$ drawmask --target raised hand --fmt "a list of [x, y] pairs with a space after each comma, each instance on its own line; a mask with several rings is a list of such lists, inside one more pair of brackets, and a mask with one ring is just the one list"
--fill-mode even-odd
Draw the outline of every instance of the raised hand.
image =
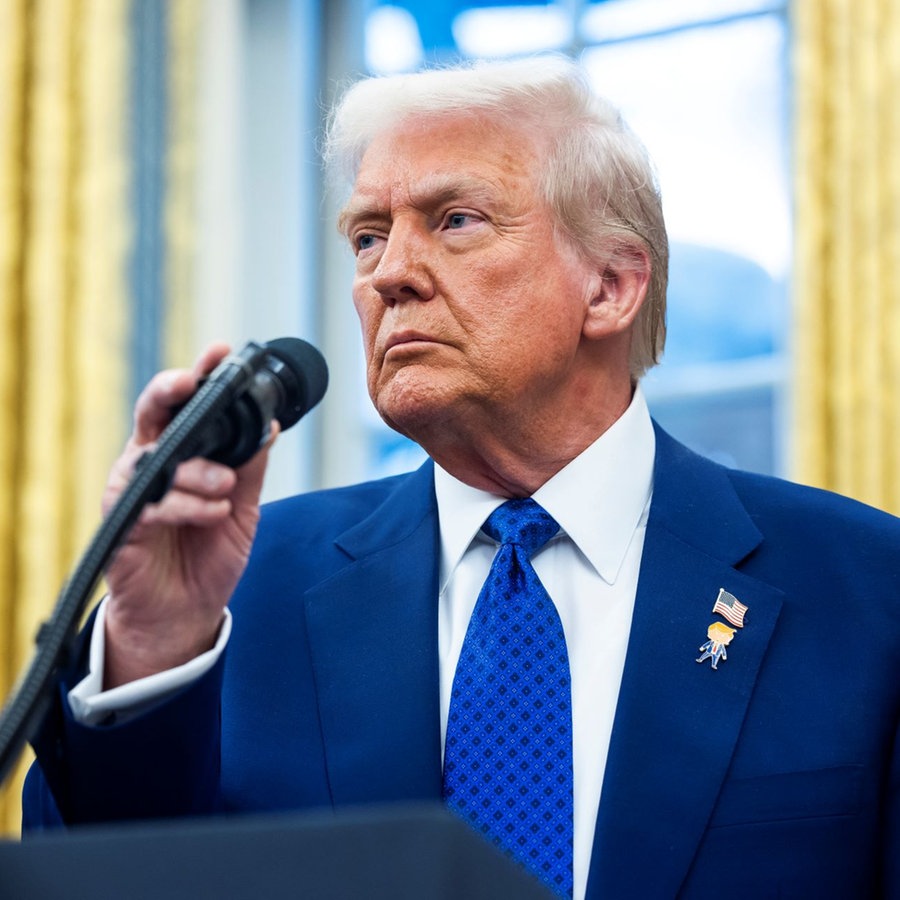
[[[213, 646], [229, 598], [246, 565], [259, 517], [259, 500], [270, 444], [237, 470], [198, 458], [179, 465], [170, 490], [160, 502], [148, 506], [109, 566], [106, 576], [111, 596], [106, 614], [106, 649], [104, 683], [106, 689], [179, 665]], [[104, 512], [114, 504], [130, 479], [137, 459], [155, 443], [177, 409], [196, 392], [199, 379], [208, 374], [228, 354], [228, 347], [219, 343], [208, 348], [191, 370], [167, 370], [154, 377], [136, 402], [133, 432], [122, 455], [113, 465], [103, 500]]]

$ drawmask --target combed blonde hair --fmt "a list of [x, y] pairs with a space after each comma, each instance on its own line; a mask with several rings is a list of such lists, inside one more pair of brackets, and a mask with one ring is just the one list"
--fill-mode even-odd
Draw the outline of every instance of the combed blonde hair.
[[612, 104], [593, 93], [582, 70], [566, 57], [550, 56], [503, 62], [481, 62], [408, 74], [364, 79], [349, 87], [331, 114], [322, 151], [331, 182], [353, 183], [368, 145], [379, 134], [408, 118], [479, 112], [534, 136], [535, 145], [548, 146], [539, 179], [539, 189], [556, 215], [560, 229], [587, 259], [616, 268], [643, 267], [644, 254], [650, 257], [651, 271], [647, 296], [635, 323], [630, 358], [631, 377], [637, 378], [658, 362], [664, 348], [668, 243], [657, 180], [646, 151]]

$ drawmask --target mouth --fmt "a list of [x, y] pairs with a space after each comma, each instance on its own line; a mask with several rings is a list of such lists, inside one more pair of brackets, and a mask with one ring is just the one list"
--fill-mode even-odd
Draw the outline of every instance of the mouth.
[[384, 354], [387, 355], [390, 351], [395, 350], [399, 352], [405, 349], [411, 350], [422, 344], [431, 344], [436, 343], [434, 338], [421, 332], [406, 330], [405, 331], [397, 332], [390, 335], [384, 345]]

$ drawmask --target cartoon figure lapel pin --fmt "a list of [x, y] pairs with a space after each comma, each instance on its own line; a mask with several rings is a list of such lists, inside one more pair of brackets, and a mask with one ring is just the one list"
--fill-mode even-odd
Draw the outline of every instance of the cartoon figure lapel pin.
[[708, 658], [712, 660], [712, 669], [717, 669], [719, 662], [727, 659], [726, 647], [733, 638], [737, 630], [719, 622], [714, 622], [708, 627], [707, 634], [709, 640], [699, 647], [703, 654], [695, 661], [701, 663]]
[[726, 647], [730, 644], [738, 628], [744, 628], [744, 617], [748, 610], [747, 606], [739, 602], [736, 597], [721, 588], [714, 604], [712, 612], [720, 615], [736, 627], [732, 628], [722, 622], [716, 621], [710, 624], [707, 630], [708, 641], [700, 646], [701, 656], [696, 659], [696, 663], [701, 663], [710, 658], [713, 671], [717, 668], [719, 662], [727, 659]]

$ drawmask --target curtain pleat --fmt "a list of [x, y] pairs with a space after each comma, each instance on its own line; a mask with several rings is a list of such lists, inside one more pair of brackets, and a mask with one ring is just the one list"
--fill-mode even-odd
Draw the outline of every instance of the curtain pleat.
[[900, 194], [900, 111], [900, 12], [894, 0], [793, 0], [795, 107], [795, 216], [796, 226], [795, 315], [794, 475], [798, 478], [900, 513]]
[[165, 242], [165, 292], [162, 357], [166, 366], [183, 366], [191, 362], [195, 348], [195, 270], [197, 210], [196, 205], [197, 99], [198, 61], [203, 0], [181, 0], [169, 6], [167, 83], [168, 95], [168, 121], [166, 151]]
[[[2, 500], [0, 578], [3, 593], [0, 644], [2, 692], [5, 698], [32, 655], [38, 624], [46, 619], [68, 572], [99, 522], [99, 500], [108, 467], [123, 442], [127, 422], [125, 337], [129, 313], [126, 270], [129, 241], [129, 210], [125, 104], [127, 35], [126, 0], [0, 0], [3, 78], [0, 87], [2, 175], [0, 255], [2, 262], [2, 316], [0, 466]], [[6, 834], [16, 833], [20, 822], [20, 780], [27, 758], [0, 796], [0, 822]]]
[[[17, 574], [17, 551], [19, 495], [19, 473], [22, 449], [19, 417], [22, 406], [22, 335], [24, 326], [21, 300], [23, 275], [23, 227], [26, 207], [24, 174], [27, 65], [26, 61], [27, 21], [25, 0], [6, 0], [0, 7], [0, 421], [0, 586], [0, 690], [5, 698], [14, 683], [20, 655], [16, 648]], [[16, 781], [0, 795], [0, 829], [6, 831], [14, 827]]]

